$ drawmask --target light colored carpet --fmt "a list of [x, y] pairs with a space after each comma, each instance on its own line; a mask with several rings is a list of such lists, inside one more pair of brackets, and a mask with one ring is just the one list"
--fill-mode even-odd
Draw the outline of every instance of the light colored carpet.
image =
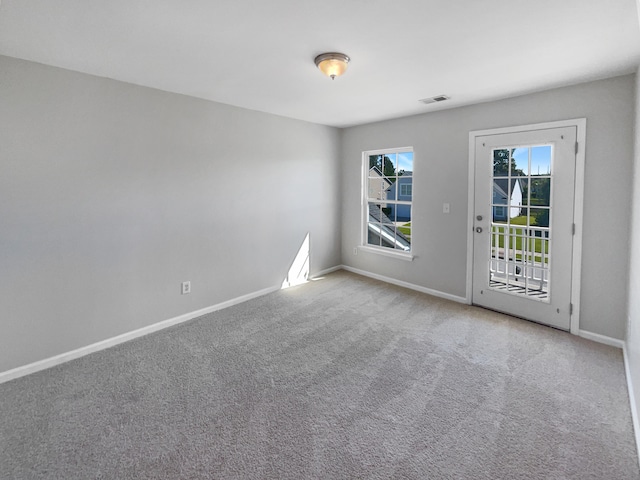
[[552, 329], [477, 308], [461, 305], [339, 271], [321, 280], [266, 296], [0, 386], [0, 479], [190, 479], [194, 478], [292, 479], [394, 478], [413, 479], [639, 479], [621, 351]]

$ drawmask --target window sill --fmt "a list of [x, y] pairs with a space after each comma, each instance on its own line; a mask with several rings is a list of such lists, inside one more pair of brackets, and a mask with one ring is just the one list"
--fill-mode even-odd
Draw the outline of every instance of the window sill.
[[400, 252], [389, 249], [383, 248], [379, 248], [368, 246], [361, 245], [357, 247], [359, 251], [367, 252], [398, 259], [406, 261], [412, 261], [415, 257], [410, 253]]

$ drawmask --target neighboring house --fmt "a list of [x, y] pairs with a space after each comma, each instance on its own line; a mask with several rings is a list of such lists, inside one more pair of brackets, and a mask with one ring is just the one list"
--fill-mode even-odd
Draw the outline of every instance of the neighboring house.
[[[397, 187], [390, 185], [387, 191], [387, 200], [396, 200], [396, 190], [397, 192], [397, 201], [412, 201], [412, 171], [406, 171], [400, 176], [399, 176], [396, 183]], [[391, 218], [395, 217], [397, 221], [410, 221], [411, 219], [410, 205], [401, 205], [389, 204]], [[398, 212], [393, 212], [395, 208]]]
[[376, 205], [369, 205], [368, 236], [368, 243], [374, 245], [380, 245], [398, 250], [406, 251], [410, 251], [411, 245], [410, 241], [402, 232], [397, 229], [393, 223], [382, 210], [380, 206]]
[[513, 218], [519, 216], [521, 212], [523, 192], [520, 179], [516, 178], [511, 178], [511, 195], [509, 199], [509, 178], [495, 178], [493, 184], [493, 196], [492, 203], [494, 204], [493, 211], [493, 220], [505, 221], [509, 218]]
[[[369, 173], [369, 190], [368, 194], [369, 198], [374, 198], [383, 201], [387, 200], [387, 190], [392, 184], [390, 180], [386, 177], [378, 167], [375, 166], [370, 168]], [[387, 207], [384, 203], [383, 207]]]

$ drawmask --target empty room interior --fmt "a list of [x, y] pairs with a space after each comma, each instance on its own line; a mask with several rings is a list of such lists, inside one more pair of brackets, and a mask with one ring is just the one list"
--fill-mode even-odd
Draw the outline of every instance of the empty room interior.
[[174, 478], [347, 478], [616, 479], [639, 478], [638, 453], [640, 394], [640, 236], [640, 4], [638, 0], [474, 1], [409, 0], [360, 2], [272, 0], [160, 1], [1, 0], [0, 13], [0, 479]]

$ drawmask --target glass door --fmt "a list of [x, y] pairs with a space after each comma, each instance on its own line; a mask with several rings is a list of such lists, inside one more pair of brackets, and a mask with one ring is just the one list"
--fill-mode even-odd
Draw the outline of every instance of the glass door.
[[507, 313], [568, 330], [570, 326], [570, 310], [576, 127], [565, 127], [552, 129], [476, 137], [473, 303]]

